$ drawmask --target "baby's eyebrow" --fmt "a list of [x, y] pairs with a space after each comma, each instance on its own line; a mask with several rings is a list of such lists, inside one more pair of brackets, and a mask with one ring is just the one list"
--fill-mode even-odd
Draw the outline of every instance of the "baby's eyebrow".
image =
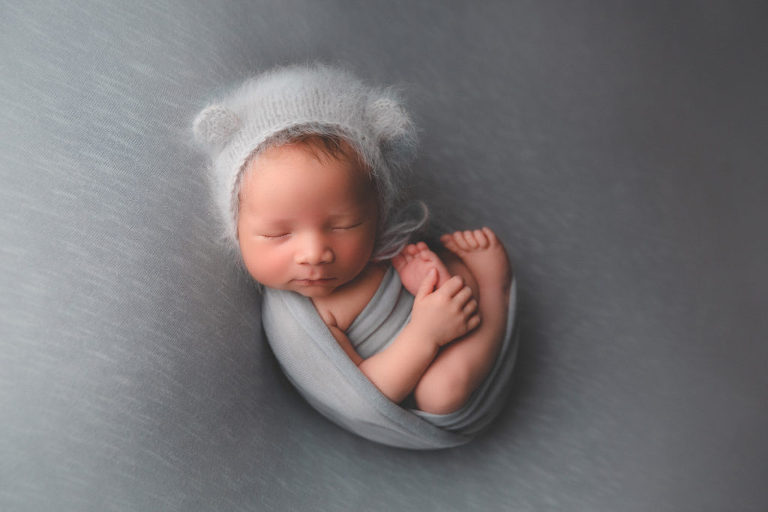
[[291, 223], [290, 219], [280, 218], [262, 218], [257, 218], [256, 224], [260, 226], [267, 227], [283, 227], [287, 226]]
[[343, 213], [334, 214], [328, 217], [328, 221], [332, 223], [340, 223], [361, 222], [368, 217], [362, 209], [356, 209], [356, 210]]
[[333, 220], [354, 217], [358, 217], [362, 215], [362, 211], [356, 210], [349, 210], [351, 211], [340, 212], [329, 215], [329, 219]]

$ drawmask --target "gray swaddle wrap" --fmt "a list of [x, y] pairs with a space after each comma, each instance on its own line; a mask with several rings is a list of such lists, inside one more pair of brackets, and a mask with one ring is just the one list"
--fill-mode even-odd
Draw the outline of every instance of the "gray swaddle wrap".
[[[294, 292], [266, 288], [262, 308], [262, 318], [268, 341], [286, 375], [309, 403], [332, 421], [365, 438], [392, 446], [414, 449], [432, 449], [452, 447], [468, 442], [494, 418], [502, 406], [514, 364], [517, 350], [517, 332], [515, 318], [517, 281], [513, 280], [510, 293], [510, 303], [506, 330], [500, 354], [490, 373], [461, 410], [445, 415], [437, 415], [403, 407], [390, 401], [374, 386], [348, 357], [321, 318], [310, 299]], [[354, 347], [364, 359], [384, 349], [396, 336], [409, 320], [414, 297], [401, 285], [398, 274], [390, 267], [373, 297], [346, 332]]]

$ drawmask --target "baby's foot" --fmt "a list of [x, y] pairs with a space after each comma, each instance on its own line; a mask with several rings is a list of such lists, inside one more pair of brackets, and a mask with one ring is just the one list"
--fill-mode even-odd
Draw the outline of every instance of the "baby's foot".
[[392, 260], [392, 265], [399, 274], [402, 284], [411, 294], [416, 295], [422, 281], [430, 269], [437, 268], [438, 276], [437, 289], [451, 277], [445, 265], [435, 253], [430, 250], [424, 241], [416, 244], [409, 244], [396, 256]]
[[481, 292], [485, 288], [493, 289], [500, 285], [502, 291], [508, 291], [511, 283], [512, 271], [505, 248], [490, 228], [484, 227], [482, 229], [471, 231], [459, 231], [441, 236], [441, 241], [447, 249], [453, 252], [465, 263], [476, 279]]

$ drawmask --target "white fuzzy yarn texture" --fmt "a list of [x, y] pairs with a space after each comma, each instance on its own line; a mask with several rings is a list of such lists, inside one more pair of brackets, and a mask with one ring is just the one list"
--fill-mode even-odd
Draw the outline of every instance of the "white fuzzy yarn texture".
[[224, 238], [237, 248], [236, 227], [238, 210], [237, 195], [240, 176], [250, 158], [260, 150], [266, 142], [285, 132], [331, 134], [343, 137], [360, 155], [370, 169], [380, 194], [379, 202], [381, 223], [380, 238], [385, 239], [383, 253], [391, 253], [394, 246], [402, 246], [405, 240], [398, 240], [397, 232], [412, 231], [425, 220], [423, 214], [421, 221], [401, 221], [392, 212], [400, 198], [399, 190], [402, 177], [415, 153], [416, 137], [414, 125], [392, 89], [373, 87], [365, 84], [347, 70], [322, 64], [279, 67], [251, 78], [227, 96], [204, 108], [197, 116], [193, 124], [195, 139], [208, 153], [212, 162], [211, 173], [214, 203], [223, 222]]

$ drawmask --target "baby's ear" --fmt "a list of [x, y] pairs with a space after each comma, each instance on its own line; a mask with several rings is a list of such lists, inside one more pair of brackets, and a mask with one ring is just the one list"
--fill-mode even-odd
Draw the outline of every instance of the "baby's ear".
[[219, 149], [227, 143], [235, 132], [240, 128], [241, 122], [235, 113], [223, 106], [214, 104], [207, 107], [200, 112], [195, 119], [193, 125], [193, 131], [196, 141], [210, 150]]
[[402, 164], [411, 160], [415, 153], [416, 137], [415, 128], [410, 118], [398, 100], [388, 96], [380, 96], [370, 101], [368, 107], [368, 116], [385, 157], [395, 160], [391, 163]]

